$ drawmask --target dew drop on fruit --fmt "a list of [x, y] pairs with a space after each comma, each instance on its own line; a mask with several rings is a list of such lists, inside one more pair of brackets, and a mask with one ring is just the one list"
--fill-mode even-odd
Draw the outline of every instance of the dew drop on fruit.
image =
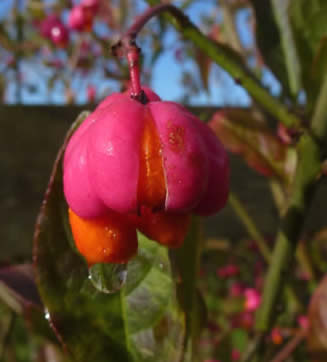
[[99, 291], [103, 293], [109, 294], [114, 293], [118, 291], [122, 288], [126, 281], [127, 275], [127, 264], [99, 263], [95, 264], [89, 268], [89, 275], [88, 277], [94, 287]]

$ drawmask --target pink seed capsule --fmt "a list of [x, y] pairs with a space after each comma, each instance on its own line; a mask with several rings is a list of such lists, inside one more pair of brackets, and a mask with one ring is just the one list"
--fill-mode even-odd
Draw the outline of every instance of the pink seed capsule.
[[100, 1], [98, 0], [82, 0], [80, 4], [81, 4], [81, 6], [88, 9], [92, 11], [93, 14], [96, 14], [99, 9], [100, 5]]
[[106, 98], [82, 124], [72, 137], [66, 151], [64, 161], [64, 192], [70, 208], [80, 217], [93, 218], [101, 216], [106, 208], [121, 213], [137, 213], [143, 206], [163, 212], [176, 213], [195, 213], [203, 215], [213, 214], [222, 208], [227, 200], [229, 185], [229, 166], [226, 152], [210, 129], [178, 103], [162, 101], [151, 89], [143, 88], [147, 99], [144, 104], [131, 98], [128, 93], [121, 94], [115, 93]]
[[65, 47], [67, 44], [69, 40], [69, 33], [67, 29], [58, 16], [54, 15], [50, 15], [40, 23], [40, 32], [42, 36], [50, 40], [56, 45], [60, 47]]
[[90, 31], [92, 27], [93, 21], [93, 14], [90, 9], [86, 8], [85, 9], [82, 5], [78, 5], [73, 7], [69, 14], [68, 21], [68, 25], [71, 29], [82, 32], [83, 31]]

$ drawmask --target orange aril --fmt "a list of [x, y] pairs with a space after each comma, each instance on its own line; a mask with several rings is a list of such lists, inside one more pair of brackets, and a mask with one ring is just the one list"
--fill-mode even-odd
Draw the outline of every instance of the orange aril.
[[191, 218], [189, 214], [177, 214], [162, 212], [152, 212], [149, 208], [143, 207], [141, 210], [141, 216], [137, 217], [134, 217], [134, 222], [137, 228], [145, 235], [149, 238], [158, 242], [168, 247], [177, 247], [181, 246], [186, 236], [189, 226]]
[[135, 227], [128, 222], [125, 216], [113, 212], [109, 212], [104, 216], [94, 219], [82, 219], [69, 208], [69, 220], [76, 247], [86, 260], [89, 266], [98, 263], [126, 263], [132, 256], [136, 254], [138, 245]]
[[146, 113], [145, 124], [141, 142], [139, 178], [138, 183], [138, 202], [140, 206], [143, 205], [156, 210], [164, 209], [166, 196], [166, 185], [164, 173], [160, 140], [157, 131], [155, 124], [149, 113]]

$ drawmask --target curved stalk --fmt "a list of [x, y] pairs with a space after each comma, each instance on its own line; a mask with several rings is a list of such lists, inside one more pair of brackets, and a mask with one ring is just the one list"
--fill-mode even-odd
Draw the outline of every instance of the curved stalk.
[[[209, 38], [200, 31], [189, 19], [186, 15], [175, 6], [168, 4], [160, 4], [160, 0], [145, 0], [151, 5], [158, 5], [147, 10], [144, 15], [140, 16], [132, 26], [125, 34], [131, 35], [136, 36], [135, 31], [139, 31], [150, 18], [163, 12], [168, 12], [167, 18], [178, 30], [185, 38], [189, 40], [232, 76], [238, 84], [242, 86], [253, 98], [257, 102], [269, 113], [285, 125], [298, 130], [302, 130], [301, 120], [289, 111], [286, 106], [271, 95], [260, 83], [260, 82], [245, 64], [241, 56], [229, 47], [223, 44], [217, 42]], [[123, 35], [122, 42], [126, 39]]]
[[269, 248], [266, 243], [265, 239], [248, 213], [236, 195], [231, 191], [229, 197], [229, 202], [236, 213], [246, 228], [249, 234], [255, 241], [258, 247], [266, 262], [269, 264], [271, 260], [271, 253]]

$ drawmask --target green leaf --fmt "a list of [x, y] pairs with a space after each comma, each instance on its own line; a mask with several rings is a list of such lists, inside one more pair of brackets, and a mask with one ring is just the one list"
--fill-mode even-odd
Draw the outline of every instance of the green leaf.
[[327, 55], [327, 25], [326, 21], [327, 13], [327, 2], [324, 0], [314, 0], [310, 1], [302, 0], [299, 0], [290, 2], [289, 15], [293, 29], [294, 36], [301, 62], [302, 78], [303, 84], [306, 91], [309, 105], [311, 110], [314, 105], [322, 83], [324, 74], [326, 73]]
[[236, 349], [242, 353], [245, 351], [248, 341], [248, 336], [247, 332], [244, 329], [236, 328], [232, 331], [231, 336], [231, 341], [232, 347]]
[[178, 291], [179, 298], [186, 314], [187, 331], [185, 337], [185, 347], [186, 353], [184, 361], [193, 361], [197, 360], [197, 350], [200, 334], [207, 318], [206, 306], [200, 294], [197, 289], [197, 280], [199, 273], [201, 251], [203, 243], [202, 238], [201, 222], [200, 218], [193, 217], [191, 227], [184, 243], [181, 248], [174, 251], [173, 255], [176, 259], [176, 267], [179, 273], [181, 280]]
[[126, 287], [123, 291], [125, 311], [125, 323], [128, 329], [128, 336], [130, 345], [130, 349], [133, 353], [134, 360], [139, 361], [180, 361], [182, 357], [184, 336], [185, 334], [185, 321], [177, 302], [176, 289], [175, 283], [172, 277], [172, 273], [167, 249], [149, 240], [144, 235], [139, 235], [139, 257], [129, 263], [128, 268]]
[[276, 22], [279, 29], [283, 52], [285, 59], [288, 77], [288, 81], [292, 95], [296, 96], [300, 90], [301, 86], [301, 69], [296, 46], [293, 35], [292, 30], [289, 19], [287, 10], [290, 4], [291, 0], [271, 0]]
[[[185, 317], [177, 302], [176, 287], [170, 264], [167, 249], [139, 234], [139, 251], [137, 256], [128, 263], [126, 284], [119, 291], [109, 294], [101, 292], [94, 287], [88, 276], [88, 269], [84, 260], [71, 245], [72, 239], [67, 218], [67, 208], [62, 189], [62, 169], [61, 162], [65, 146], [70, 136], [85, 117], [85, 113], [72, 127], [58, 155], [38, 220], [35, 236], [34, 258], [38, 288], [46, 310], [46, 315], [60, 340], [76, 361], [116, 362], [121, 361], [181, 361], [185, 331]], [[107, 278], [108, 274], [101, 277]], [[101, 273], [101, 268], [97, 271]]]
[[256, 41], [262, 57], [265, 63], [271, 70], [282, 85], [285, 93], [291, 93], [290, 88], [289, 79], [287, 71], [286, 60], [284, 56], [282, 47], [283, 41], [275, 20], [272, 7], [271, 0], [250, 0], [254, 9], [256, 25]]

